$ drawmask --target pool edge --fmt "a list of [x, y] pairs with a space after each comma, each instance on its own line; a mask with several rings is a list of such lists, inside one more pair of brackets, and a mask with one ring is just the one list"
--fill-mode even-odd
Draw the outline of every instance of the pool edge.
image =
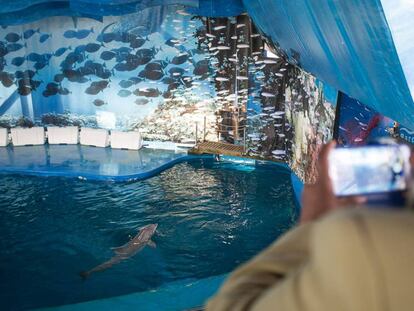
[[154, 290], [139, 292], [108, 298], [94, 300], [73, 304], [44, 308], [34, 309], [38, 311], [42, 310], [45, 311], [57, 310], [62, 311], [76, 311], [99, 310], [108, 311], [116, 310], [125, 311], [130, 310], [151, 311], [155, 310], [172, 311], [186, 310], [197, 307], [203, 306], [209, 297], [213, 296], [222, 284], [229, 274], [223, 274], [192, 281], [184, 280], [168, 283]]

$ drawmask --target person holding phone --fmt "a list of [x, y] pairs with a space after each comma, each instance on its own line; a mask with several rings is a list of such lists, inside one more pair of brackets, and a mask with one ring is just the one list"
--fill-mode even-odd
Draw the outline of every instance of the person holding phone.
[[336, 143], [332, 142], [322, 148], [317, 162], [318, 178], [315, 184], [305, 186], [302, 198], [302, 209], [299, 225], [288, 232], [264, 251], [232, 273], [216, 295], [206, 305], [206, 311], [235, 310], [252, 310], [256, 311], [273, 310], [313, 310], [318, 311], [331, 310], [399, 310], [414, 310], [414, 213], [408, 209], [400, 208], [385, 208], [378, 206], [363, 207], [367, 200], [366, 196], [336, 196], [330, 175], [329, 158]]

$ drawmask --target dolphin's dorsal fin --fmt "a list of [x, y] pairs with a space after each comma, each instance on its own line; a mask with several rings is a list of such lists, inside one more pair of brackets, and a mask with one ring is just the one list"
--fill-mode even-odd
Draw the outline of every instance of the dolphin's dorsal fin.
[[147, 245], [153, 248], [156, 248], [156, 243], [154, 241], [150, 240], [150, 242], [149, 240], [147, 244], [149, 244]]

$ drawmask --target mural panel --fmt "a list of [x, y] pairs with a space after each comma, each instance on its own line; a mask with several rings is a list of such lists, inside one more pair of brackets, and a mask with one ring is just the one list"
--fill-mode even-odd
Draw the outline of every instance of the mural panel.
[[285, 61], [282, 56], [275, 55], [271, 58], [264, 58], [255, 64], [268, 64], [266, 70], [258, 71], [255, 76], [256, 84], [255, 92], [250, 95], [248, 106], [248, 116], [249, 132], [247, 138], [249, 154], [257, 157], [288, 162], [291, 167], [302, 180], [311, 183], [315, 181], [316, 176], [315, 165], [320, 146], [333, 138], [333, 130], [335, 115], [335, 90], [333, 98], [328, 98], [325, 94], [326, 87], [321, 81]]
[[381, 114], [369, 107], [356, 100], [349, 97], [345, 94], [341, 93], [339, 99], [340, 110], [339, 113], [339, 125], [337, 137], [339, 144], [343, 146], [358, 146], [377, 142], [380, 138], [393, 138], [402, 143], [414, 144], [414, 131], [411, 129]]
[[0, 126], [65, 125], [77, 125], [126, 130], [139, 129], [145, 139], [181, 142], [194, 141], [196, 136], [202, 140], [218, 140], [245, 146], [246, 153], [252, 157], [288, 162], [302, 180], [314, 181], [314, 167], [318, 146], [332, 137], [335, 99], [329, 100], [325, 84], [286, 61], [285, 55], [275, 48], [265, 48], [265, 40], [246, 14], [228, 18], [208, 18], [192, 15], [179, 6], [159, 6], [145, 9], [137, 13], [114, 17], [104, 17], [102, 21], [92, 19], [63, 17], [46, 19], [30, 24], [2, 27], [0, 34]]
[[[198, 29], [204, 25], [201, 21], [174, 6], [150, 8], [137, 13], [118, 17], [105, 17], [102, 23], [91, 19], [51, 18], [36, 23], [19, 26], [4, 27], [1, 32], [0, 54], [2, 58], [1, 76], [2, 87], [0, 91], [3, 103], [15, 99], [8, 109], [2, 112], [15, 117], [22, 115], [36, 121], [46, 123], [75, 122], [107, 128], [129, 129], [134, 125], [142, 122], [157, 109], [171, 100], [189, 105], [196, 99], [197, 103], [210, 103], [215, 91], [209, 81], [209, 63], [207, 55], [199, 44], [197, 34]], [[211, 111], [202, 110], [207, 114], [215, 112], [214, 106], [206, 105]], [[13, 106], [29, 107], [12, 110]]]

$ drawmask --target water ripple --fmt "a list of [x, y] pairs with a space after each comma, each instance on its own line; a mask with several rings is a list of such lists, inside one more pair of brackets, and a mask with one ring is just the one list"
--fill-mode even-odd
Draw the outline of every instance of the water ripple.
[[[0, 286], [0, 303], [7, 299], [18, 302], [16, 309], [42, 307], [54, 305], [56, 301], [70, 303], [146, 290], [157, 287], [164, 283], [185, 278], [200, 278], [228, 272], [238, 264], [245, 261], [267, 246], [294, 223], [297, 215], [289, 174], [272, 166], [242, 170], [227, 163], [222, 164], [211, 161], [201, 161], [194, 163], [182, 163], [148, 180], [134, 183], [114, 183], [88, 182], [70, 179], [11, 176], [1, 176], [0, 189], [0, 259], [2, 282], [5, 286]], [[159, 223], [155, 239], [157, 249], [146, 248], [140, 253], [102, 273], [94, 275], [86, 282], [82, 282], [77, 273], [109, 259], [112, 255], [111, 247], [124, 244], [137, 233], [138, 228], [149, 223]]]

